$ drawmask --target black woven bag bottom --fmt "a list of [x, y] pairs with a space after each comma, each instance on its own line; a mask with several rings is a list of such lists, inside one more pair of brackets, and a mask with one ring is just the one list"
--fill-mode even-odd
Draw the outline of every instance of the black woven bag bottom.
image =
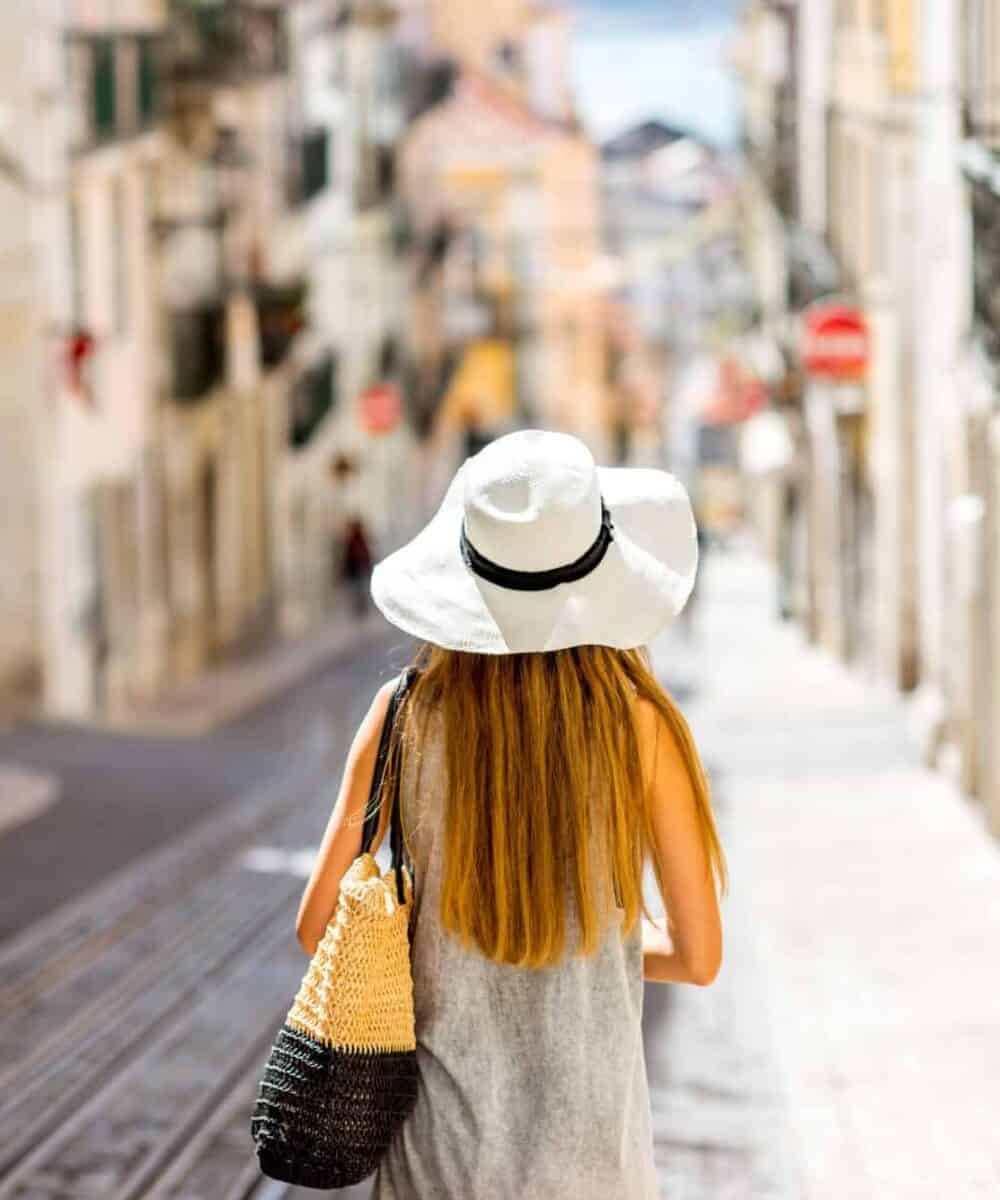
[[417, 1095], [416, 1052], [368, 1052], [335, 1050], [285, 1023], [279, 1030], [260, 1084], [250, 1124], [261, 1170], [269, 1178], [295, 1185], [327, 1190], [357, 1184], [374, 1173], [395, 1132], [413, 1109]]

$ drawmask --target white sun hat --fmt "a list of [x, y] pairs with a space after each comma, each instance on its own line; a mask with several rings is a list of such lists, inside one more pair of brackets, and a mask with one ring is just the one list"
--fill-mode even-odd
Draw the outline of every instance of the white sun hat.
[[696, 527], [688, 494], [676, 476], [659, 469], [598, 467], [585, 443], [567, 434], [524, 429], [499, 438], [462, 463], [434, 517], [416, 537], [374, 566], [371, 584], [373, 600], [389, 622], [417, 638], [447, 649], [496, 655], [548, 651], [589, 643], [625, 649], [646, 644], [680, 612], [692, 591], [698, 563]]

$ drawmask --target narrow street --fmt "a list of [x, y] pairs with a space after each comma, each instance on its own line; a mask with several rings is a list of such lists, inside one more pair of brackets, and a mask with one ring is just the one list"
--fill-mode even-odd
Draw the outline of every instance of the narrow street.
[[[770, 576], [754, 559], [735, 554], [707, 562], [693, 642], [678, 631], [656, 647], [657, 666], [682, 699], [712, 773], [718, 814], [732, 870], [723, 971], [710, 989], [650, 986], [646, 993], [645, 1030], [662, 1192], [670, 1200], [914, 1200], [998, 1195], [1000, 1168], [991, 1131], [1000, 1071], [995, 963], [984, 952], [1000, 935], [1000, 856], [973, 813], [941, 779], [916, 768], [899, 700], [878, 696], [773, 618]], [[54, 767], [65, 778], [58, 804], [0, 840], [4, 888], [19, 913], [46, 881], [41, 845], [61, 828], [81, 863], [118, 862], [66, 883], [67, 900], [0, 945], [0, 1200], [301, 1198], [311, 1195], [260, 1179], [249, 1142], [249, 1113], [264, 1056], [305, 966], [291, 927], [308, 857], [322, 830], [345, 743], [372, 690], [407, 653], [399, 639], [387, 638], [362, 657], [335, 659], [283, 696], [203, 740], [156, 742], [67, 729], [15, 731], [4, 751]], [[915, 1130], [933, 1154], [913, 1154]], [[128, 837], [113, 834], [127, 811]], [[366, 1186], [339, 1194], [363, 1200]]]
[[[111, 734], [94, 727], [65, 724], [25, 724], [0, 733], [0, 762], [55, 775], [57, 800], [34, 820], [0, 834], [0, 877], [15, 883], [0, 912], [0, 939], [8, 937], [136, 859], [164, 845], [251, 792], [280, 793], [293, 777], [343, 754], [343, 740], [357, 724], [374, 689], [409, 655], [407, 640], [379, 619], [375, 642], [369, 647], [369, 631], [359, 654], [357, 637], [310, 669], [300, 671], [294, 687], [274, 693], [203, 736], [189, 737], [156, 733], [157, 726], [178, 726], [172, 705], [150, 717], [148, 730]], [[209, 718], [215, 707], [208, 686], [195, 693]], [[231, 695], [225, 697], [228, 708], [240, 708]], [[227, 677], [213, 686], [233, 687]]]

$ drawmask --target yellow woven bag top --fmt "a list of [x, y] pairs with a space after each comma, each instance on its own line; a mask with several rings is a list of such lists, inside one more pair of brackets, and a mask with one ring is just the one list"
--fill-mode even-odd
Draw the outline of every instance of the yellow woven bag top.
[[337, 908], [311, 960], [287, 1018], [287, 1023], [334, 1049], [364, 1051], [402, 1051], [415, 1049], [414, 1014], [408, 927], [412, 905], [412, 884], [407, 869], [402, 867], [406, 900], [400, 905], [393, 871], [382, 874], [373, 854], [365, 852], [356, 857], [341, 881]]

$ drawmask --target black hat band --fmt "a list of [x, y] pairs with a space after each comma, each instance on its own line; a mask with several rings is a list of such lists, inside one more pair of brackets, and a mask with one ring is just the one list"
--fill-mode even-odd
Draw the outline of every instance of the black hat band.
[[602, 520], [598, 534], [591, 546], [573, 562], [557, 567], [536, 571], [517, 570], [497, 564], [480, 553], [468, 539], [463, 521], [460, 544], [463, 560], [472, 572], [491, 583], [507, 589], [530, 592], [548, 590], [559, 585], [576, 581], [591, 573], [602, 561], [613, 539], [614, 528], [611, 515], [602, 498], [601, 505]]

